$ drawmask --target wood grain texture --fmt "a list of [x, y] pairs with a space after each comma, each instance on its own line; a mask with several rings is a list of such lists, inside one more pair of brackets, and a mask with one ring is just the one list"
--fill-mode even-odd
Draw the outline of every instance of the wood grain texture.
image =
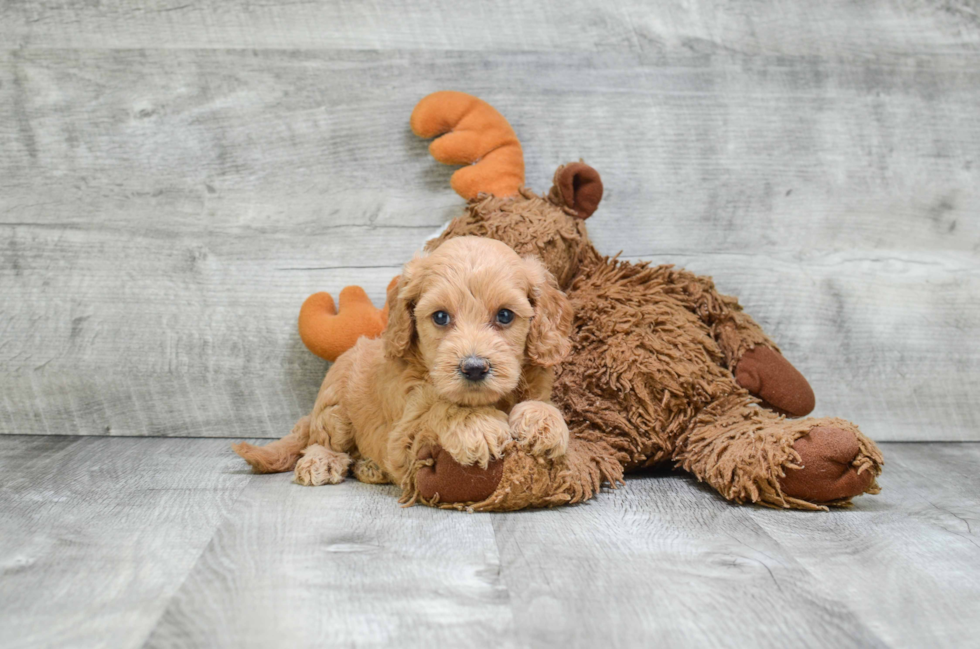
[[261, 4], [227, 1], [210, 3], [4, 3], [0, 9], [0, 83], [0, 432], [26, 433], [277, 437], [308, 409], [327, 365], [305, 352], [294, 329], [299, 306], [307, 294], [360, 282], [380, 305], [387, 282], [428, 236], [459, 211], [461, 201], [448, 189], [449, 170], [432, 161], [406, 127], [412, 105], [427, 92], [449, 86], [482, 95], [508, 115], [526, 146], [529, 186], [544, 192], [556, 165], [582, 156], [603, 174], [607, 197], [589, 227], [600, 250], [712, 274], [722, 290], [737, 295], [811, 381], [818, 395], [818, 413], [851, 418], [878, 440], [979, 440], [980, 337], [980, 126], [980, 29], [969, 3], [860, 2], [752, 4], [707, 2], [591, 4], [542, 3], [435, 12], [409, 4]]
[[350, 480], [334, 488], [302, 487], [291, 482], [292, 474], [256, 476], [170, 603], [146, 647], [338, 646], [417, 647], [446, 646], [511, 646], [506, 640], [512, 633], [511, 613], [490, 519], [481, 516], [447, 515], [443, 511], [419, 507], [404, 509], [397, 504], [398, 490], [390, 486], [369, 486]]
[[656, 472], [632, 476], [625, 485], [581, 506], [510, 514], [472, 514], [397, 505], [395, 488], [354, 483], [313, 488], [294, 485], [289, 474], [252, 476], [227, 447], [227, 440], [86, 438], [7, 436], [0, 441], [0, 647], [56, 646], [167, 647], [339, 646], [614, 647], [648, 646], [867, 647], [973, 646], [980, 627], [973, 613], [980, 604], [980, 503], [976, 489], [980, 466], [980, 444], [883, 444], [887, 466], [880, 496], [859, 498], [851, 509], [812, 513], [733, 506], [683, 474]]
[[[827, 646], [868, 647], [885, 646], [864, 621], [839, 601], [831, 588], [815, 579], [752, 520], [753, 510], [732, 506], [684, 475], [661, 473], [628, 479], [625, 487], [581, 507], [494, 516], [494, 527], [519, 636], [529, 639], [532, 646], [648, 646], [652, 641], [667, 646]], [[592, 551], [581, 552], [585, 543]]]
[[178, 440], [0, 436], [0, 647], [134, 647], [141, 646], [214, 532], [251, 476], [232, 455], [225, 440]]
[[700, 52], [720, 49], [788, 55], [873, 56], [883, 53], [907, 53], [914, 47], [933, 54], [980, 50], [980, 5], [974, 0], [911, 0], [838, 0], [820, 3], [763, 1], [748, 4], [718, 0], [690, 0], [650, 3], [639, 0], [581, 0], [529, 2], [510, 0], [469, 3], [440, 0], [423, 2], [366, 0], [361, 2], [256, 2], [249, 0], [149, 0], [142, 2], [67, 3], [56, 0], [8, 0], [0, 6], [0, 40], [13, 48], [73, 47], [84, 48], [180, 48], [405, 49], [503, 51], [627, 51], [652, 58], [672, 49]]
[[[893, 444], [884, 447], [887, 467], [881, 497], [859, 499], [855, 509], [832, 517], [802, 516], [802, 521], [773, 512], [753, 510], [750, 514], [766, 533], [813, 575], [826, 584], [836, 585], [837, 598], [867, 624], [871, 630], [891, 646], [967, 646], [975, 644], [978, 629], [976, 612], [980, 607], [980, 492], [977, 481], [980, 445], [938, 445], [920, 444]], [[941, 623], [930, 622], [939, 611], [945, 620]]]

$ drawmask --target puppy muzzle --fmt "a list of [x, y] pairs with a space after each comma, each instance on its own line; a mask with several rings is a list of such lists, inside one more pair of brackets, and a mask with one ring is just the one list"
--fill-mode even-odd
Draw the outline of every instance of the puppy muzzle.
[[470, 382], [477, 383], [483, 381], [488, 375], [490, 371], [490, 365], [487, 359], [472, 355], [463, 359], [458, 366], [458, 370], [462, 377]]

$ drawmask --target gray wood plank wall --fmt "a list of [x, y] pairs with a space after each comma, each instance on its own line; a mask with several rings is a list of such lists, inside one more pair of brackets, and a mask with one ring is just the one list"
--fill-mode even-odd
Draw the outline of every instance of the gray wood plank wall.
[[309, 355], [297, 337], [294, 317], [307, 294], [360, 282], [377, 302], [400, 264], [461, 207], [448, 185], [449, 170], [431, 161], [406, 126], [412, 105], [429, 91], [451, 87], [484, 96], [509, 117], [525, 144], [529, 186], [544, 191], [557, 164], [582, 157], [602, 172], [608, 194], [589, 228], [602, 251], [685, 266], [714, 277], [722, 290], [737, 295], [815, 385], [819, 413], [851, 418], [879, 440], [980, 440], [980, 149], [980, 3], [973, 1], [685, 2], [381, 3], [256, 3], [239, 0], [93, 3], [16, 0], [0, 4], [0, 433], [276, 437], [310, 406], [327, 364]]

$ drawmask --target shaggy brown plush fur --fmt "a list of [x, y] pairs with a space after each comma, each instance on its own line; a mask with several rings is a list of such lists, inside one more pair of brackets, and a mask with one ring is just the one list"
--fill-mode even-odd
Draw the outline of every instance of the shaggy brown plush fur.
[[571, 306], [548, 271], [536, 258], [522, 258], [502, 243], [484, 238], [460, 237], [408, 263], [396, 287], [391, 287], [389, 323], [382, 339], [361, 338], [352, 349], [343, 353], [327, 373], [311, 415], [300, 420], [289, 435], [262, 448], [243, 443], [233, 447], [258, 473], [294, 470], [297, 483], [308, 485], [334, 484], [343, 480], [353, 461], [356, 478], [374, 483], [391, 481], [412, 492], [417, 467], [434, 448], [457, 464], [485, 469], [511, 446], [524, 457], [555, 461], [566, 455], [569, 431], [559, 411], [550, 402], [553, 366], [563, 358], [570, 346]]
[[[500, 198], [484, 195], [469, 202], [466, 209], [429, 248], [436, 249], [458, 236], [475, 235], [498, 239], [521, 253], [540, 257], [571, 299], [575, 314], [571, 353], [556, 371], [554, 399], [566, 417], [572, 439], [567, 456], [546, 464], [516, 452], [507, 454], [497, 488], [481, 501], [448, 503], [444, 493], [453, 491], [451, 479], [419, 481], [425, 486], [410, 496], [431, 504], [489, 511], [577, 502], [592, 497], [603, 483], [614, 485], [626, 471], [670, 461], [713, 487], [729, 500], [814, 510], [845, 503], [856, 494], [878, 492], [874, 479], [883, 465], [879, 450], [852, 423], [837, 419], [786, 420], [775, 408], [801, 416], [813, 408], [812, 392], [802, 377], [779, 353], [777, 347], [731, 297], [718, 293], [710, 279], [668, 266], [629, 263], [599, 254], [592, 245], [569, 188], [577, 185], [565, 176], [589, 169], [589, 179], [599, 179], [592, 169], [579, 163], [556, 171], [555, 185], [545, 198], [523, 188], [516, 197]], [[753, 386], [754, 396], [736, 378], [735, 371], [742, 358], [750, 358], [740, 378]], [[824, 444], [800, 444], [816, 429], [823, 431]], [[428, 457], [415, 468], [432, 471], [433, 459]], [[762, 403], [764, 390], [775, 403]]]

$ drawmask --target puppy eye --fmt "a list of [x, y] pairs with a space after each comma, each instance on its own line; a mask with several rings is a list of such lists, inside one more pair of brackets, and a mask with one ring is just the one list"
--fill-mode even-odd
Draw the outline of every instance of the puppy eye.
[[434, 324], [440, 327], [443, 327], [448, 325], [451, 319], [450, 315], [444, 311], [438, 311], [432, 314], [432, 319]]
[[501, 309], [497, 312], [496, 319], [497, 323], [502, 325], [506, 325], [510, 324], [513, 320], [515, 316], [513, 312], [508, 309]]

